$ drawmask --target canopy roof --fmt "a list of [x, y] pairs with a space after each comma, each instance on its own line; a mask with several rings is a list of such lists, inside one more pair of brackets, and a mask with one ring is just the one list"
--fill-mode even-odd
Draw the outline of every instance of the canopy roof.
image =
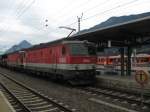
[[70, 37], [71, 38], [73, 39], [86, 40], [97, 43], [97, 42], [102, 41], [106, 41], [111, 40], [113, 43], [113, 41], [117, 41], [121, 42], [130, 41], [140, 38], [142, 38], [150, 36], [150, 16], [146, 17], [134, 20], [127, 22], [122, 23], [110, 26], [97, 29], [88, 31], [88, 32], [76, 34]]

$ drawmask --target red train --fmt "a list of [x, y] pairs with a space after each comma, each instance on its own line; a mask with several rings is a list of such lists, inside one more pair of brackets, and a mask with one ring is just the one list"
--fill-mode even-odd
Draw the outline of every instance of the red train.
[[[97, 61], [97, 69], [104, 69], [108, 67], [112, 69], [110, 70], [120, 70], [121, 68], [121, 60], [120, 55], [116, 55], [118, 56], [98, 56]], [[131, 65], [132, 63], [131, 68], [134, 72], [135, 71], [140, 69], [143, 70], [143, 69], [148, 71], [149, 73], [150, 71], [150, 55], [148, 54], [137, 54], [136, 56], [132, 56], [131, 59]], [[125, 64], [124, 62], [125, 66], [127, 62], [127, 58], [125, 55]], [[125, 68], [126, 70], [126, 65]]]
[[55, 79], [67, 80], [68, 81], [72, 84], [78, 83], [79, 84], [88, 84], [94, 81], [95, 76], [95, 72], [96, 64], [95, 66], [96, 60], [96, 53], [94, 44], [91, 43], [86, 41], [81, 41], [61, 40], [51, 42], [42, 44], [33, 46], [33, 47], [5, 55], [5, 56], [1, 57], [1, 63], [5, 63], [6, 66], [6, 62], [8, 67], [25, 71], [37, 73], [40, 75], [46, 75]]
[[[116, 55], [118, 56], [98, 56], [97, 60], [97, 64], [100, 65], [120, 65], [121, 63], [120, 64], [121, 60], [120, 55]], [[136, 56], [132, 56], [131, 59], [132, 63], [134, 64], [141, 65], [146, 64], [150, 64], [150, 55], [148, 54], [137, 54]], [[127, 58], [125, 55], [125, 65], [127, 61]]]

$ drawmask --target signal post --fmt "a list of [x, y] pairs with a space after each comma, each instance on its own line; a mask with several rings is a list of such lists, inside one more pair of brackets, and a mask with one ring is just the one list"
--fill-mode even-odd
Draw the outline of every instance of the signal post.
[[138, 70], [137, 72], [136, 70], [135, 79], [138, 84], [140, 84], [141, 90], [141, 109], [142, 109], [144, 97], [144, 89], [147, 84], [148, 84], [149, 78], [148, 74], [144, 71], [142, 70]]

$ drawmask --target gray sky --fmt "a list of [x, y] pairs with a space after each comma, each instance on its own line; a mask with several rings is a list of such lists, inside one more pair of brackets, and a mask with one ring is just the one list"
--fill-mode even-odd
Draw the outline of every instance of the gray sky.
[[[150, 12], [150, 0], [0, 0], [0, 51], [2, 51], [8, 48], [14, 44], [18, 43], [22, 40], [27, 40], [34, 44], [45, 42], [46, 42], [67, 36], [69, 32], [68, 30], [64, 29], [60, 29], [57, 27], [62, 26], [67, 26], [78, 29], [77, 28], [77, 16], [81, 16], [81, 15], [83, 11], [83, 17], [81, 23], [81, 30], [86, 29], [106, 20], [110, 17], [114, 16], [118, 16], [134, 14], [142, 13], [146, 12]], [[46, 18], [48, 21], [47, 23], [48, 25], [47, 29], [45, 26], [46, 22], [45, 23]]]

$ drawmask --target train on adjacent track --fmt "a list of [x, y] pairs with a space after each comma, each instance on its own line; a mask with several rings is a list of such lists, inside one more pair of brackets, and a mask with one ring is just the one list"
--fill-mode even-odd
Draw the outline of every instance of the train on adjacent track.
[[[97, 64], [98, 64], [107, 65], [105, 64], [110, 65], [115, 65], [113, 64], [120, 65], [121, 63], [121, 56], [120, 55], [117, 55], [113, 56], [98, 56], [97, 60]], [[139, 65], [146, 64], [150, 64], [150, 55], [148, 54], [144, 54], [140, 53], [142, 54], [137, 54], [136, 56], [132, 56], [131, 59], [132, 63]], [[124, 59], [126, 65], [127, 60], [127, 56], [124, 56]]]
[[50, 77], [53, 79], [57, 79], [64, 80], [74, 85], [79, 84], [89, 84], [93, 83], [95, 78], [96, 60], [97, 60], [96, 53], [95, 45], [92, 43], [87, 41], [69, 40], [64, 40], [60, 39], [52, 42], [44, 43], [37, 45], [33, 46], [33, 47], [10, 53], [2, 55], [0, 61], [1, 66], [5, 66], [12, 69], [15, 69], [36, 74]]
[[[105, 70], [106, 72], [106, 68], [108, 71], [110, 68], [110, 71], [120, 71], [121, 69], [121, 57], [120, 55], [117, 55], [113, 56], [98, 56], [97, 59], [97, 67], [96, 67], [98, 71], [101, 70], [101, 71]], [[144, 70], [150, 73], [150, 56], [149, 54], [139, 53], [141, 54], [137, 54], [136, 56], [131, 56], [131, 66], [132, 72], [134, 72], [141, 69], [142, 70]], [[126, 71], [127, 57], [127, 56], [124, 56], [124, 68]]]

